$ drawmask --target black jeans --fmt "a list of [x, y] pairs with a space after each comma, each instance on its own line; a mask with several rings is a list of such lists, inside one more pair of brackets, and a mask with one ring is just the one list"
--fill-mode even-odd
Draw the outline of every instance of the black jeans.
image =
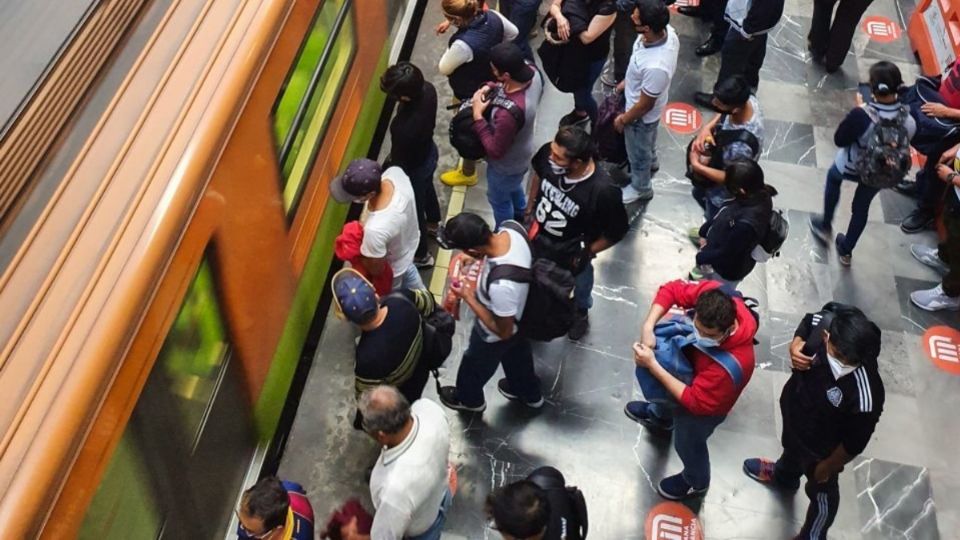
[[790, 444], [785, 434], [783, 453], [776, 463], [775, 478], [779, 483], [786, 485], [795, 485], [800, 481], [802, 476], [806, 476], [808, 480], [805, 487], [805, 492], [810, 500], [805, 521], [797, 538], [801, 540], [827, 540], [827, 532], [837, 514], [840, 498], [837, 473], [833, 475], [824, 483], [818, 483], [814, 478], [814, 472], [818, 459], [814, 456]]
[[711, 22], [711, 38], [719, 40], [723, 40], [729, 30], [730, 26], [724, 17], [727, 0], [708, 0], [705, 2], [701, 3], [701, 9], [705, 9], [704, 18]]
[[[829, 68], [835, 69], [842, 64], [850, 48], [854, 33], [862, 16], [873, 0], [814, 0], [813, 12], [811, 26], [808, 38], [812, 52], [815, 56], [825, 55], [824, 63]], [[834, 6], [839, 2], [834, 15]]]
[[458, 371], [456, 385], [458, 399], [466, 406], [479, 406], [485, 402], [483, 389], [485, 385], [496, 372], [498, 366], [502, 365], [511, 393], [528, 402], [536, 402], [542, 397], [539, 380], [535, 373], [531, 345], [528, 339], [515, 335], [506, 340], [490, 343], [483, 340], [484, 332], [476, 321], [472, 330], [468, 347], [464, 354]]
[[614, 76], [617, 83], [624, 80], [626, 72], [628, 68], [634, 45], [638, 35], [636, 31], [631, 18], [631, 14], [619, 11], [614, 24], [613, 49]]
[[722, 81], [734, 75], [743, 75], [748, 83], [754, 89], [758, 88], [759, 82], [759, 73], [763, 63], [766, 51], [767, 34], [756, 35], [749, 40], [736, 31], [731, 28], [727, 33], [721, 51], [721, 65], [717, 81]]
[[433, 180], [438, 161], [438, 150], [436, 145], [432, 143], [432, 149], [426, 160], [414, 168], [410, 168], [406, 171], [410, 179], [415, 198], [415, 203], [420, 234], [420, 241], [416, 253], [416, 257], [422, 257], [427, 254], [428, 246], [428, 237], [426, 227], [427, 223], [439, 223], [442, 219], [440, 207]]

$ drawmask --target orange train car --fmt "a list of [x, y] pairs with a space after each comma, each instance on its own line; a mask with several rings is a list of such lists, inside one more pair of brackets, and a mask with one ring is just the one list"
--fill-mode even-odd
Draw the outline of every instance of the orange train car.
[[4, 41], [10, 40], [0, 101], [0, 373], [0, 520], [5, 538], [208, 538], [229, 536], [232, 511], [244, 486], [257, 478], [274, 441], [282, 440], [281, 419], [309, 333], [331, 263], [333, 241], [349, 210], [328, 198], [328, 182], [352, 158], [367, 154], [382, 127], [385, 97], [378, 89], [377, 74], [399, 55], [424, 0], [38, 0], [15, 3]]

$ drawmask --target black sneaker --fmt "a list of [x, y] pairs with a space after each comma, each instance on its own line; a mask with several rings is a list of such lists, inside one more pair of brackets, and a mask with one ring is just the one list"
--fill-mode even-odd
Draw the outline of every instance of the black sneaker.
[[903, 232], [909, 234], [913, 234], [921, 232], [925, 230], [934, 228], [934, 216], [923, 210], [917, 209], [912, 212], [905, 218], [901, 222], [900, 227]]
[[590, 123], [590, 119], [589, 115], [579, 115], [576, 111], [572, 111], [565, 115], [560, 119], [559, 124], [560, 127], [569, 126], [580, 126], [582, 127]]
[[649, 402], [639, 401], [631, 401], [625, 405], [624, 410], [625, 415], [632, 420], [656, 432], [663, 434], [667, 434], [673, 430], [673, 421], [662, 419], [656, 416], [649, 410], [650, 406]]
[[533, 402], [524, 401], [517, 395], [511, 392], [506, 378], [502, 378], [498, 380], [497, 387], [498, 391], [506, 398], [509, 400], [519, 402], [531, 408], [538, 409], [542, 407], [545, 401], [541, 394], [541, 396], [537, 401]]
[[895, 191], [903, 195], [911, 197], [915, 197], [919, 196], [919, 189], [917, 182], [905, 179], [897, 183], [893, 188]]
[[577, 341], [584, 337], [584, 336], [589, 330], [589, 318], [587, 310], [578, 310], [573, 324], [567, 333], [567, 337], [573, 341]]
[[469, 406], [461, 402], [457, 396], [456, 386], [443, 386], [439, 392], [439, 399], [442, 404], [450, 409], [467, 412], [482, 413], [486, 407], [485, 401], [478, 406]]

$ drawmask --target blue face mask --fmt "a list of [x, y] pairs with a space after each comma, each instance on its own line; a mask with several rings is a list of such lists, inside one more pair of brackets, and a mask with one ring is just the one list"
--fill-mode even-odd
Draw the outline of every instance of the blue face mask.
[[693, 326], [696, 343], [703, 347], [718, 347], [721, 341], [716, 338], [712, 338], [704, 337], [695, 326]]

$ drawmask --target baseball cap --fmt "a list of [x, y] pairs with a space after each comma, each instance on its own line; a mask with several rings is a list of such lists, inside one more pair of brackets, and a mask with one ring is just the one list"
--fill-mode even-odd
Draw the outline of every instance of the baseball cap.
[[368, 322], [375, 314], [379, 307], [377, 296], [373, 286], [360, 274], [352, 268], [344, 268], [337, 272], [332, 279], [335, 307], [338, 313], [343, 315], [346, 319], [356, 324], [362, 324]]
[[490, 52], [490, 62], [498, 71], [508, 73], [513, 80], [520, 82], [526, 82], [531, 80], [534, 75], [534, 70], [526, 61], [523, 53], [519, 47], [512, 42], [505, 42], [497, 45], [492, 48]]
[[350, 203], [379, 189], [382, 175], [382, 169], [379, 163], [370, 159], [360, 158], [351, 162], [343, 173], [334, 179], [330, 184], [330, 191], [335, 200], [342, 203]]

